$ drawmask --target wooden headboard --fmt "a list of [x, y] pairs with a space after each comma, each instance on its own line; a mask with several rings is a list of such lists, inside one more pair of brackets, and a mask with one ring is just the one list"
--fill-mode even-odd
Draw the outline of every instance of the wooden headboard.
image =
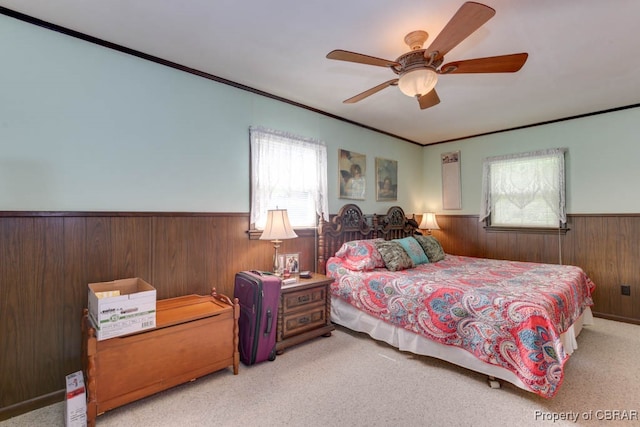
[[414, 217], [407, 218], [402, 208], [396, 206], [390, 207], [386, 214], [371, 214], [365, 215], [356, 204], [345, 204], [328, 222], [321, 218], [318, 233], [318, 272], [325, 274], [326, 261], [338, 251], [343, 243], [354, 240], [382, 238], [388, 240], [406, 237], [414, 234], [419, 226]]

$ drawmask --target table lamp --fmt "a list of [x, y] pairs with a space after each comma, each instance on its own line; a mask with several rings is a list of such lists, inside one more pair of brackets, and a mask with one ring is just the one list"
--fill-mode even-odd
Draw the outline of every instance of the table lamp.
[[422, 216], [421, 222], [418, 228], [422, 230], [427, 230], [426, 234], [431, 234], [431, 230], [439, 230], [440, 228], [437, 223], [435, 213], [423, 213]]
[[271, 240], [274, 246], [275, 252], [273, 265], [274, 273], [279, 274], [278, 248], [284, 239], [290, 239], [298, 237], [291, 226], [288, 218], [287, 209], [275, 209], [273, 210], [268, 210], [265, 228], [259, 239], [262, 240]]

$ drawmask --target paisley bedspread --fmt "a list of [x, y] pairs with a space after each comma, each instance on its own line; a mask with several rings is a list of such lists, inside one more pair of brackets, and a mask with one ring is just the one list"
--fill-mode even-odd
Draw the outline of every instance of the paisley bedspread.
[[563, 366], [569, 356], [565, 353], [560, 337], [592, 302], [591, 295], [595, 286], [580, 267], [486, 259], [447, 255], [445, 259], [436, 263], [418, 265], [411, 269], [392, 272], [384, 268], [377, 268], [371, 271], [352, 271], [342, 266], [340, 258], [330, 258], [326, 264], [327, 274], [336, 279], [331, 286], [331, 293], [370, 315], [443, 344], [464, 348], [480, 360], [512, 371], [533, 392], [547, 398], [555, 395], [563, 380]]

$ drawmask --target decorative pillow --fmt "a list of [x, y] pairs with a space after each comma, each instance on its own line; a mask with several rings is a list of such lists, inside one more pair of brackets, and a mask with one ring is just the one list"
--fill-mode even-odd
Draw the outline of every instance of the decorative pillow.
[[433, 263], [445, 259], [445, 254], [440, 243], [439, 243], [437, 239], [432, 236], [416, 235], [415, 238], [422, 247], [430, 262]]
[[382, 258], [387, 269], [391, 271], [396, 271], [415, 267], [410, 257], [400, 244], [396, 241], [383, 241], [376, 241], [375, 244]]
[[422, 247], [414, 237], [407, 237], [400, 239], [393, 240], [396, 241], [400, 244], [410, 257], [414, 265], [417, 265], [430, 262], [424, 251]]
[[375, 241], [383, 239], [375, 239], [373, 240], [357, 240], [346, 242], [342, 245], [340, 249], [336, 252], [335, 256], [341, 258], [345, 267], [351, 270], [358, 271], [368, 271], [377, 268], [385, 268], [385, 263], [375, 245]]

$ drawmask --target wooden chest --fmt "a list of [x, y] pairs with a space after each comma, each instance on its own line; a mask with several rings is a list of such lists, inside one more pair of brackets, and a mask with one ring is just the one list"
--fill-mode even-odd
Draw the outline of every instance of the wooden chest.
[[134, 334], [98, 341], [85, 309], [82, 321], [83, 347], [83, 366], [88, 394], [87, 413], [88, 424], [94, 425], [96, 416], [109, 410], [218, 370], [233, 366], [233, 372], [237, 375], [239, 364], [238, 341], [239, 304], [223, 295], [216, 294], [214, 289], [211, 296], [191, 295], [157, 301], [156, 328]]

